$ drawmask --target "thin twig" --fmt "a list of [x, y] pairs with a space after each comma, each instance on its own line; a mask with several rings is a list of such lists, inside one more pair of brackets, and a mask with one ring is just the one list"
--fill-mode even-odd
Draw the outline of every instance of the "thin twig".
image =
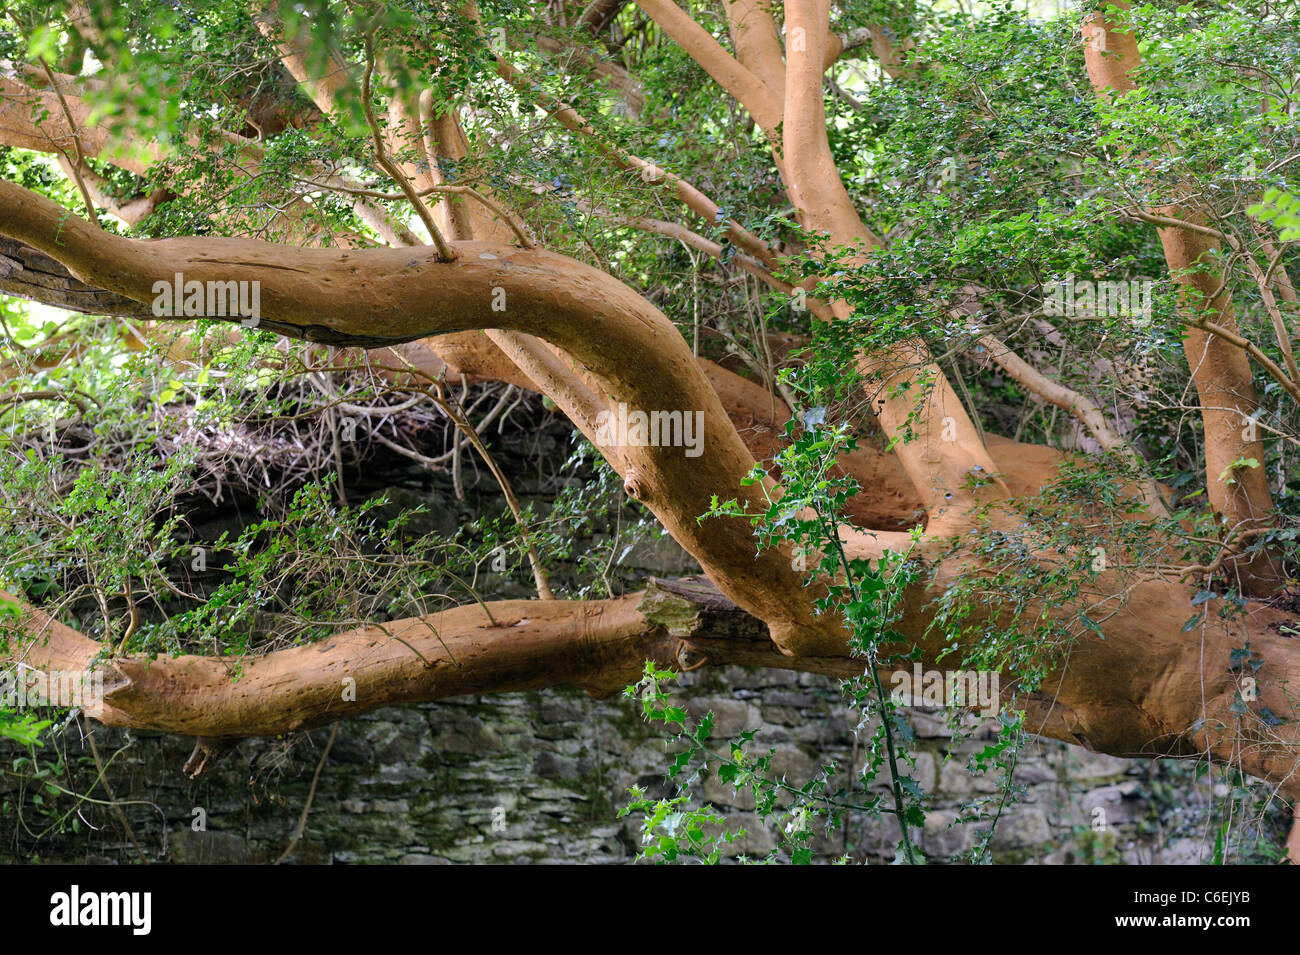
[[73, 141], [77, 159], [75, 164], [70, 163], [75, 180], [86, 206], [89, 220], [98, 228], [103, 228], [99, 220], [99, 214], [92, 200], [89, 192], [82, 178], [80, 170], [88, 167], [72, 113], [62, 93], [51, 69], [45, 58], [41, 56], [41, 63], [48, 78], [51, 86], [61, 106], [69, 126], [69, 133]]
[[277, 865], [282, 864], [294, 849], [303, 835], [323, 767], [336, 738], [339, 725], [337, 721], [332, 727], [329, 737], [316, 767], [304, 807], [296, 828], [286, 848], [273, 864]]
[[149, 860], [143, 851], [125, 814], [118, 802], [106, 775], [104, 766], [94, 740], [94, 731], [92, 727], [85, 733], [99, 776], [99, 780], [103, 786], [111, 806], [123, 827], [128, 838], [143, 862], [147, 864]]
[[366, 68], [363, 76], [361, 100], [364, 114], [371, 131], [377, 161], [383, 169], [399, 186], [427, 229], [442, 261], [449, 262], [456, 260], [459, 256], [446, 240], [437, 226], [427, 205], [419, 198], [409, 180], [390, 159], [384, 146], [382, 134], [370, 103], [371, 89], [371, 78], [374, 68], [373, 33], [368, 33], [365, 38]]

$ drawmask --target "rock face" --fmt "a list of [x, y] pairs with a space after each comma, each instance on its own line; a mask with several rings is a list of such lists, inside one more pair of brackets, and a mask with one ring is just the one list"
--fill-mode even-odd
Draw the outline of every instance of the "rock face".
[[[479, 862], [626, 863], [635, 859], [639, 820], [616, 816], [632, 783], [664, 793], [665, 743], [638, 719], [633, 703], [621, 697], [596, 702], [577, 691], [556, 690], [454, 701], [378, 712], [342, 724], [321, 773], [305, 833], [288, 861], [314, 862], [432, 864]], [[151, 734], [108, 732], [98, 729], [98, 748], [141, 850], [151, 860], [222, 863], [274, 861], [285, 849], [300, 816], [328, 729], [290, 740], [248, 740], [193, 782], [180, 773], [191, 741]], [[1033, 744], [1022, 757], [1017, 777], [1027, 791], [1002, 817], [993, 845], [995, 861], [1077, 861], [1103, 853], [1148, 861], [1160, 858], [1160, 846], [1141, 832], [1153, 806], [1142, 796], [1153, 777], [1150, 765], [1100, 756], [1051, 742]], [[864, 761], [852, 742], [853, 715], [842, 705], [835, 681], [810, 675], [737, 671], [687, 673], [680, 691], [691, 713], [714, 712], [719, 737], [753, 729], [763, 750], [775, 749], [772, 771], [800, 785], [831, 758], [844, 768]], [[102, 807], [83, 803], [82, 816], [99, 828], [32, 836], [73, 806], [72, 798], [47, 796], [39, 804], [9, 776], [0, 785], [7, 821], [20, 815], [26, 825], [8, 825], [0, 860], [130, 862], [139, 858], [117, 819]], [[915, 713], [917, 764], [911, 775], [935, 797], [919, 843], [935, 862], [962, 850], [972, 836], [954, 821], [959, 804], [994, 787], [942, 755], [947, 730], [934, 712]], [[702, 791], [734, 827], [748, 830], [729, 852], [762, 855], [775, 844], [747, 791], [707, 778]], [[821, 861], [842, 855], [889, 861], [897, 828], [858, 816], [847, 828], [817, 842]], [[96, 771], [75, 726], [37, 752], [44, 760], [62, 751], [72, 776], [62, 786], [90, 794]], [[1169, 861], [1196, 861], [1184, 846]], [[972, 737], [963, 751], [980, 749], [988, 740]], [[3, 757], [8, 764], [21, 751], [6, 744]], [[1105, 832], [1092, 829], [1104, 817]]]

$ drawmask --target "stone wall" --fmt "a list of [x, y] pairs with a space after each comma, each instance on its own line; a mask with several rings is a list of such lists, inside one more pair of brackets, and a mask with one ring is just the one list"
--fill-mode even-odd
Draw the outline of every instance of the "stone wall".
[[[638, 719], [634, 703], [621, 697], [595, 701], [578, 691], [555, 690], [458, 700], [382, 711], [343, 723], [321, 773], [306, 831], [290, 861], [352, 863], [578, 862], [625, 863], [636, 857], [637, 820], [616, 818], [633, 782], [662, 793], [666, 757], [664, 740]], [[288, 740], [247, 740], [194, 782], [180, 773], [191, 741], [158, 735], [99, 731], [98, 750], [144, 857], [175, 862], [264, 862], [276, 859], [291, 839], [329, 730], [323, 729]], [[994, 843], [995, 862], [1193, 862], [1202, 857], [1204, 841], [1157, 832], [1158, 806], [1147, 796], [1163, 768], [1042, 741], [1025, 753], [1016, 777], [1028, 790], [1004, 815]], [[756, 743], [776, 749], [773, 770], [801, 784], [827, 759], [854, 765], [853, 722], [834, 681], [802, 673], [731, 671], [687, 673], [681, 691], [693, 713], [714, 712], [717, 738], [756, 728]], [[0, 784], [6, 826], [0, 860], [130, 862], [139, 858], [114, 814], [102, 805], [82, 804], [79, 815], [91, 826], [33, 838], [55, 816], [70, 812], [65, 828], [78, 818], [72, 797], [26, 788], [8, 774]], [[969, 775], [957, 760], [943, 762], [944, 720], [936, 711], [915, 710], [918, 783], [936, 796], [920, 845], [936, 861], [963, 847], [964, 830], [947, 828], [960, 801], [992, 788], [992, 781]], [[886, 825], [856, 817], [849, 827], [819, 842], [819, 859], [852, 856], [886, 862], [896, 841]], [[752, 795], [709, 779], [704, 794], [747, 834], [731, 851], [763, 855], [773, 838], [753, 812]], [[62, 749], [80, 792], [90, 792], [95, 778], [94, 761], [74, 725], [44, 748], [48, 756]], [[1091, 831], [1096, 806], [1105, 809], [1108, 832]], [[206, 831], [195, 831], [196, 808], [205, 816]], [[2, 755], [9, 766], [17, 748], [7, 744]], [[963, 752], [987, 742], [973, 737]]]

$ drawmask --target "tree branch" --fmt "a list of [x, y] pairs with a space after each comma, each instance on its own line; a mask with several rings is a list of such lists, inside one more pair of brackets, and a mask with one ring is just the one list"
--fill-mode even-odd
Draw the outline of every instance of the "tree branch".
[[[1239, 468], [1238, 461], [1266, 459], [1261, 439], [1248, 440], [1259, 405], [1243, 343], [1231, 302], [1214, 268], [1207, 268], [1216, 255], [1220, 233], [1204, 225], [1200, 212], [1173, 206], [1137, 212], [1139, 218], [1154, 218], [1169, 270], [1182, 295], [1183, 307], [1191, 314], [1210, 308], [1212, 317], [1187, 319], [1183, 345], [1200, 403], [1205, 442], [1206, 482], [1210, 504], [1233, 525], [1267, 526], [1274, 508], [1264, 467]], [[1129, 0], [1111, 0], [1093, 5], [1083, 19], [1085, 65], [1097, 98], [1108, 100], [1135, 90], [1134, 72], [1142, 65], [1136, 35], [1128, 21]], [[1231, 563], [1247, 594], [1273, 593], [1280, 580], [1282, 567], [1268, 552], [1259, 552]]]
[[[713, 494], [763, 508], [762, 489], [739, 484], [754, 463], [682, 337], [667, 318], [617, 280], [580, 262], [540, 249], [521, 249], [490, 243], [460, 243], [457, 260], [443, 263], [410, 249], [296, 249], [248, 239], [166, 239], [146, 243], [104, 234], [49, 200], [9, 183], [0, 183], [0, 233], [19, 239], [62, 261], [73, 273], [138, 302], [153, 302], [155, 282], [171, 282], [178, 271], [189, 281], [259, 281], [263, 328], [306, 340], [365, 346], [390, 345], [440, 333], [495, 328], [524, 332], [552, 342], [592, 372], [605, 394], [633, 409], [699, 415], [703, 434], [697, 457], [687, 457], [683, 447], [626, 447], [625, 490], [646, 504], [733, 600], [770, 623], [788, 648], [802, 639], [827, 640], [824, 626], [815, 620], [811, 593], [792, 603], [788, 595], [804, 591], [787, 555], [774, 550], [754, 558], [751, 530], [742, 518], [697, 521], [709, 508]], [[788, 594], [773, 588], [778, 582], [789, 584]]]
[[771, 137], [776, 137], [782, 118], [782, 108], [779, 96], [775, 94], [753, 73], [728, 53], [715, 39], [672, 0], [636, 0], [637, 4], [695, 61], [751, 114], [760, 127]]

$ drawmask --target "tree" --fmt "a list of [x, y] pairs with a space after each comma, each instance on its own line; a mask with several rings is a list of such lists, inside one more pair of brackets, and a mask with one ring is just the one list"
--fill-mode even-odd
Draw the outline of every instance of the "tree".
[[[181, 320], [204, 328], [168, 346], [174, 361], [240, 345], [230, 326], [249, 325], [244, 372], [266, 371], [277, 337], [300, 341], [303, 375], [357, 362], [387, 390], [434, 400], [491, 462], [447, 386], [494, 380], [546, 395], [619, 475], [623, 486], [699, 564], [716, 592], [681, 586], [596, 599], [554, 598], [529, 520], [505, 488], [540, 599], [484, 602], [332, 632], [327, 646], [253, 647], [244, 636], [236, 681], [224, 655], [151, 656], [135, 598], [165, 589], [140, 562], [88, 586], [103, 613], [98, 640], [77, 632], [23, 583], [12, 554], [6, 581], [18, 610], [8, 657], [41, 670], [105, 670], [107, 689], [95, 719], [219, 740], [312, 727], [383, 704], [568, 683], [607, 694], [638, 680], [647, 658], [662, 667], [743, 663], [869, 678], [883, 707], [882, 677], [915, 663], [1001, 670], [1017, 728], [1114, 754], [1209, 758], [1300, 796], [1292, 687], [1300, 672], [1293, 584], [1296, 409], [1294, 238], [1285, 227], [1297, 141], [1288, 55], [1296, 30], [1286, 10], [1109, 5], [1041, 21], [996, 4], [974, 17], [919, 3], [624, 3], [339, 5], [315, 0], [288, 6], [15, 3], [8, 11], [0, 138], [11, 149], [0, 198], [6, 294], [129, 322], [136, 347]], [[60, 410], [89, 413], [75, 391], [31, 385], [35, 350], [13, 340], [8, 412], [29, 427]]]

